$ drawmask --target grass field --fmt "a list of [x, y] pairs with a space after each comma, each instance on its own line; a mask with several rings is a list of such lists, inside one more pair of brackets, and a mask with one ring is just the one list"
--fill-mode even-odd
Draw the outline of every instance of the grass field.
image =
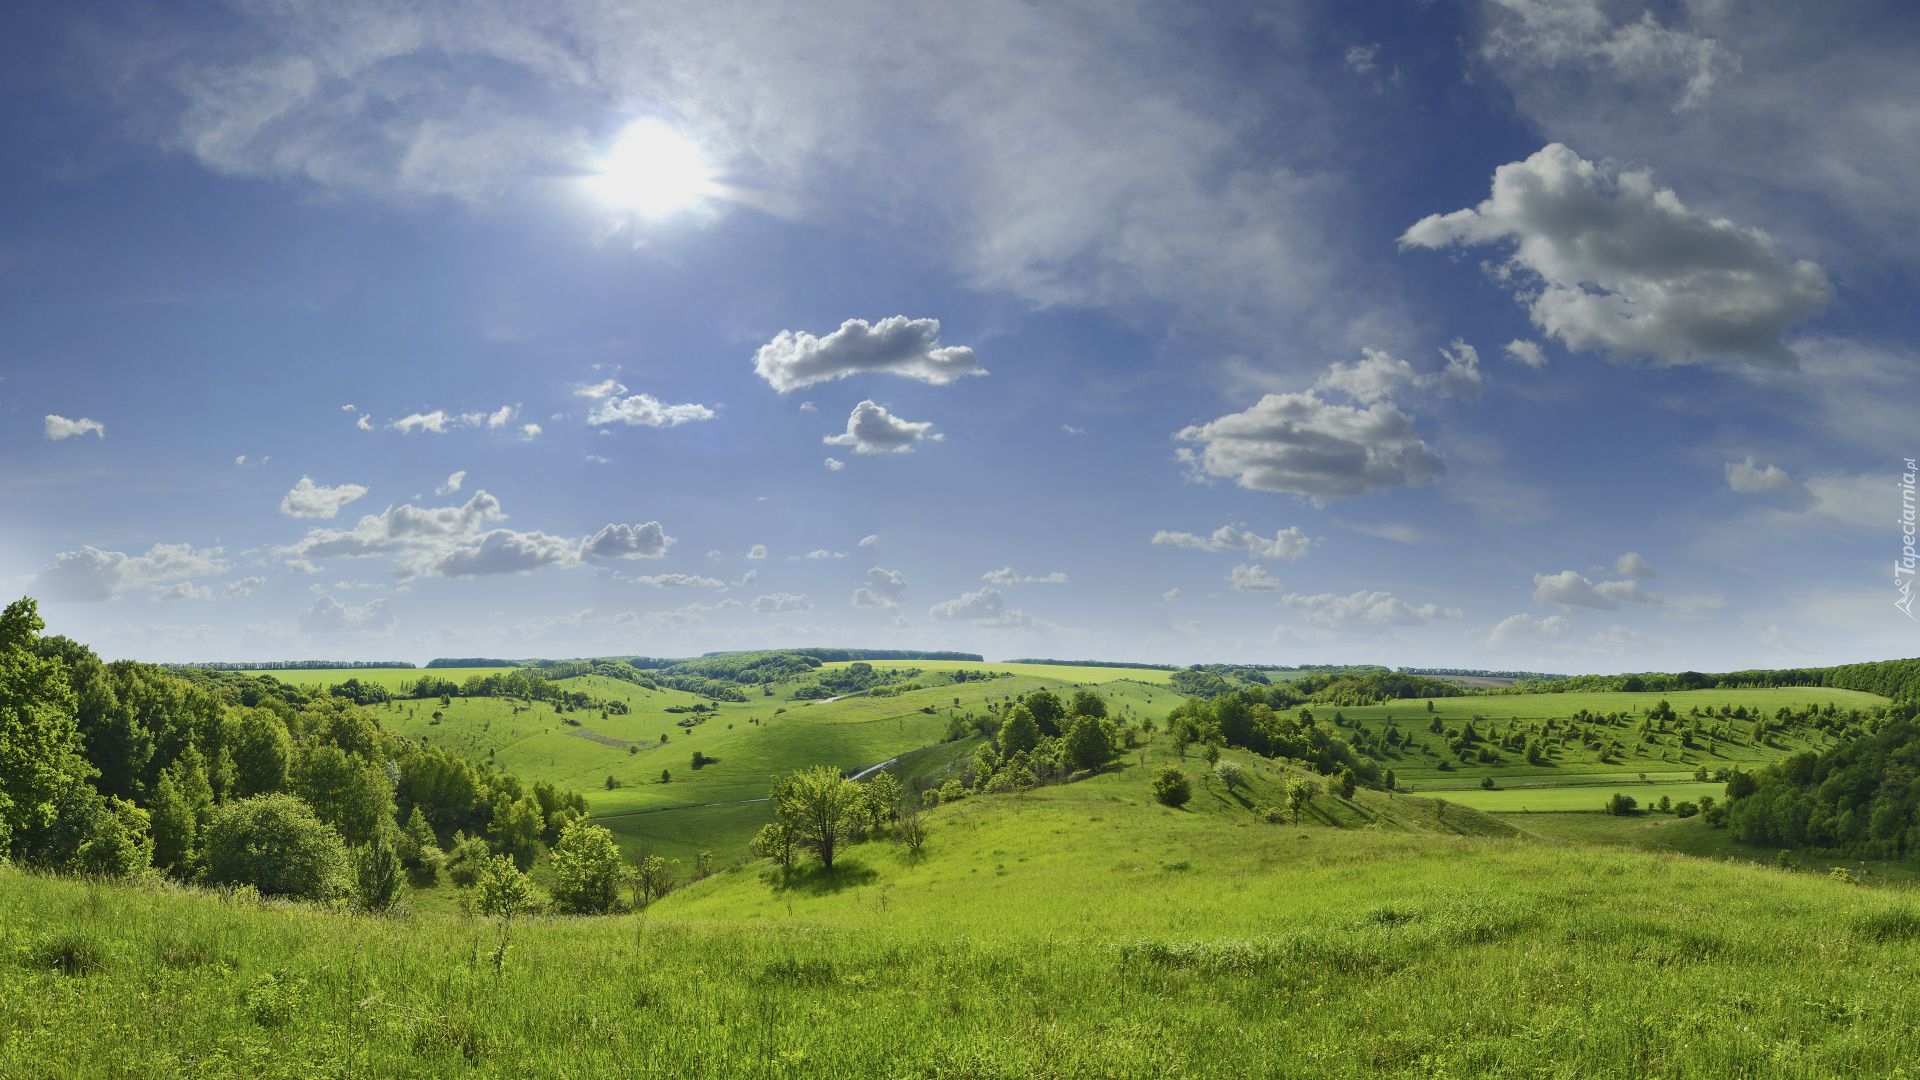
[[1449, 801], [1491, 813], [1516, 812], [1545, 813], [1571, 811], [1600, 811], [1611, 794], [1619, 792], [1632, 796], [1644, 808], [1664, 796], [1677, 803], [1684, 800], [1697, 802], [1702, 794], [1721, 800], [1725, 785], [1720, 783], [1623, 781], [1596, 785], [1457, 790], [1433, 793]]
[[1363, 791], [1351, 802], [1320, 796], [1299, 823], [1265, 824], [1247, 805], [1271, 798], [1284, 769], [1229, 753], [1253, 773], [1246, 790], [1228, 791], [1190, 759], [1196, 798], [1180, 811], [1150, 801], [1145, 776], [1165, 756], [1164, 740], [1102, 777], [1023, 795], [977, 797], [930, 812], [931, 838], [919, 858], [882, 842], [848, 849], [837, 872], [779, 879], [761, 863], [721, 872], [632, 917], [520, 920], [506, 935], [494, 924], [445, 914], [374, 920], [164, 888], [109, 887], [0, 871], [0, 1076], [737, 1076], [1714, 1075], [1773, 1077], [1911, 1074], [1920, 1055], [1920, 998], [1898, 991], [1920, 975], [1920, 904], [1911, 890], [1854, 888], [1811, 874], [1532, 836], [1460, 805]]

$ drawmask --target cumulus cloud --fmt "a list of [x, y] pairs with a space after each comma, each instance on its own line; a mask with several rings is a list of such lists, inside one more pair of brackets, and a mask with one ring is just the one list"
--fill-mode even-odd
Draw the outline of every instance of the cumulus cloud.
[[150, 593], [148, 600], [153, 602], [188, 601], [203, 601], [212, 599], [212, 589], [206, 586], [196, 586], [192, 581], [182, 581]]
[[1068, 578], [1064, 572], [1056, 571], [1041, 576], [1021, 575], [1009, 566], [983, 573], [981, 581], [1005, 588], [1031, 584], [1067, 584]]
[[1621, 555], [1615, 560], [1614, 572], [1617, 577], [1626, 579], [1643, 580], [1656, 576], [1656, 570], [1637, 552], [1629, 551]]
[[472, 577], [527, 572], [549, 567], [575, 565], [583, 555], [577, 541], [541, 532], [521, 532], [502, 528], [491, 530], [442, 552], [429, 566], [434, 575], [449, 577]]
[[851, 447], [858, 454], [904, 453], [913, 451], [922, 441], [940, 441], [945, 436], [932, 432], [933, 423], [908, 421], [895, 417], [883, 407], [870, 400], [862, 400], [852, 411], [844, 434], [824, 437], [822, 442], [827, 445]]
[[318, 519], [332, 519], [344, 507], [365, 495], [369, 488], [362, 485], [348, 483], [335, 486], [317, 485], [308, 476], [302, 476], [299, 482], [280, 501], [280, 512], [288, 517]]
[[844, 461], [833, 457], [826, 457], [823, 462], [824, 466], [828, 471], [835, 472], [841, 471], [845, 466]]
[[1085, 429], [1071, 424], [1062, 424], [1060, 430], [1065, 434], [1072, 436], [1083, 436], [1087, 433]]
[[1480, 371], [1477, 350], [1458, 338], [1440, 350], [1444, 365], [1440, 370], [1427, 373], [1418, 372], [1411, 363], [1381, 350], [1364, 347], [1359, 361], [1333, 363], [1317, 382], [1314, 389], [1343, 394], [1366, 406], [1389, 399], [1403, 389], [1428, 390], [1469, 401], [1478, 400], [1484, 389], [1484, 379]]
[[85, 546], [78, 550], [58, 553], [51, 564], [38, 573], [31, 587], [37, 595], [54, 600], [108, 600], [137, 589], [158, 587], [190, 579], [219, 576], [231, 568], [220, 548], [197, 549], [185, 543], [153, 545], [146, 553], [137, 555]]
[[1627, 579], [1595, 582], [1574, 570], [1566, 570], [1553, 574], [1534, 574], [1533, 600], [1536, 605], [1545, 606], [1553, 605], [1568, 609], [1577, 608], [1614, 609], [1621, 603], [1656, 604], [1660, 598], [1643, 590], [1637, 580]]
[[1553, 615], [1542, 619], [1526, 613], [1518, 613], [1502, 620], [1488, 631], [1486, 640], [1489, 645], [1511, 647], [1533, 652], [1544, 645], [1563, 639], [1572, 624], [1565, 615]]
[[612, 380], [578, 391], [579, 395], [595, 400], [586, 418], [590, 425], [603, 426], [620, 423], [630, 426], [661, 427], [675, 427], [688, 423], [712, 420], [717, 414], [712, 408], [698, 403], [668, 404], [649, 394], [643, 393], [625, 396], [627, 388]]
[[775, 593], [756, 597], [751, 604], [752, 610], [761, 614], [777, 614], [804, 611], [810, 609], [812, 605], [808, 597], [803, 594]]
[[587, 540], [582, 549], [583, 557], [596, 560], [621, 559], [653, 559], [663, 557], [675, 542], [674, 538], [666, 534], [658, 521], [649, 521], [638, 525], [608, 524]]
[[459, 470], [450, 474], [445, 481], [435, 488], [435, 494], [443, 496], [459, 492], [468, 473], [464, 470]]
[[1255, 559], [1297, 560], [1306, 554], [1315, 541], [1296, 526], [1278, 530], [1270, 540], [1257, 533], [1232, 525], [1223, 525], [1207, 536], [1184, 532], [1161, 530], [1152, 537], [1151, 544], [1212, 552], [1243, 552]]
[[394, 618], [388, 610], [384, 599], [375, 599], [361, 606], [339, 601], [329, 595], [323, 595], [299, 615], [298, 622], [301, 630], [310, 633], [353, 633], [383, 630], [392, 626]]
[[[457, 428], [478, 428], [497, 430], [507, 427], [520, 412], [519, 405], [504, 405], [495, 410], [451, 413], [443, 409], [413, 413], [388, 423], [386, 428], [405, 434], [423, 433], [444, 434]], [[371, 430], [371, 422], [365, 414], [358, 419], [358, 427]]]
[[1464, 614], [1458, 608], [1444, 608], [1434, 604], [1411, 605], [1390, 593], [1382, 591], [1362, 591], [1344, 596], [1332, 594], [1301, 595], [1289, 593], [1281, 599], [1287, 607], [1301, 610], [1308, 621], [1332, 628], [1371, 627], [1421, 625], [1436, 619], [1458, 619]]
[[1200, 448], [1182, 447], [1177, 454], [1198, 477], [1228, 477], [1247, 489], [1297, 494], [1320, 506], [1336, 499], [1404, 486], [1422, 486], [1435, 480], [1444, 468], [1441, 459], [1419, 436], [1410, 417], [1385, 401], [1362, 408], [1327, 403], [1311, 392], [1267, 395], [1249, 409], [1177, 431], [1175, 438]]
[[865, 584], [856, 588], [851, 597], [852, 606], [862, 608], [889, 609], [896, 608], [908, 585], [907, 579], [901, 571], [876, 567], [869, 569]]
[[88, 418], [72, 419], [57, 415], [49, 414], [44, 417], [44, 435], [46, 439], [57, 441], [89, 434], [104, 439], [104, 424]]
[[227, 583], [222, 590], [222, 596], [226, 599], [242, 599], [251, 595], [265, 584], [265, 578], [260, 576], [249, 576]]
[[861, 548], [868, 548], [874, 546], [879, 543], [880, 537], [876, 534], [868, 534], [859, 541], [857, 546]]
[[768, 558], [768, 548], [763, 544], [754, 544], [749, 550], [745, 557], [750, 560], [760, 560]]
[[658, 588], [701, 588], [724, 589], [728, 584], [723, 580], [707, 576], [681, 573], [670, 573], [655, 575], [645, 575], [621, 578], [636, 584]]
[[965, 593], [956, 598], [933, 605], [929, 610], [930, 617], [941, 620], [973, 622], [977, 624], [1007, 628], [1043, 626], [1027, 612], [1007, 606], [1003, 595], [998, 589], [988, 586], [975, 591]]
[[1636, 21], [1614, 24], [1597, 0], [1496, 0], [1488, 5], [1492, 18], [1481, 52], [1489, 61], [1523, 70], [1560, 73], [1579, 68], [1602, 70], [1616, 77], [1653, 86], [1670, 97], [1674, 111], [1699, 108], [1722, 78], [1741, 70], [1740, 58], [1713, 38], [1663, 25], [1652, 11], [1644, 11]]
[[1672, 190], [1657, 186], [1648, 170], [1617, 170], [1587, 161], [1557, 142], [1525, 159], [1496, 168], [1491, 196], [1476, 207], [1423, 218], [1400, 238], [1401, 247], [1441, 248], [1496, 245], [1513, 249], [1497, 272], [1517, 287], [1535, 325], [1570, 348], [1602, 351], [1619, 358], [1648, 357], [1674, 364], [1723, 359], [1791, 365], [1795, 356], [1781, 338], [1787, 328], [1824, 308], [1831, 292], [1825, 273], [1812, 261], [1790, 261], [1778, 253], [1767, 233], [1689, 209]]
[[815, 549], [799, 556], [788, 556], [792, 559], [815, 560], [813, 561], [839, 559], [847, 557], [847, 552], [837, 552], [826, 549]]
[[1517, 339], [1508, 342], [1502, 349], [1510, 360], [1536, 370], [1544, 369], [1548, 364], [1548, 358], [1540, 345], [1532, 340]]
[[1757, 466], [1755, 458], [1749, 455], [1743, 461], [1725, 463], [1725, 474], [1728, 485], [1735, 492], [1746, 494], [1784, 493], [1797, 491], [1801, 489], [1785, 471], [1776, 465]]
[[1268, 573], [1259, 564], [1240, 564], [1233, 568], [1226, 580], [1238, 591], [1269, 592], [1278, 591], [1283, 587], [1281, 581]]
[[893, 316], [872, 324], [856, 318], [845, 321], [839, 329], [822, 338], [805, 332], [783, 331], [756, 352], [753, 369], [780, 393], [858, 374], [873, 372], [887, 373], [941, 386], [963, 377], [987, 374], [977, 364], [972, 348], [938, 344], [940, 325], [937, 319]]

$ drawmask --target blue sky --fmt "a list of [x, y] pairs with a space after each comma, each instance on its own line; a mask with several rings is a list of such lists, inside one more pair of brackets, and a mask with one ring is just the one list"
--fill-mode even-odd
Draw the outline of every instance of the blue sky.
[[245, 3], [185, 12], [110, 3], [10, 14], [0, 49], [0, 385], [0, 580], [40, 599], [51, 626], [114, 655], [157, 660], [626, 654], [823, 643], [1163, 661], [1368, 662], [1570, 671], [1771, 666], [1914, 655], [1920, 626], [1895, 607], [1903, 461], [1914, 455], [1920, 156], [1919, 16], [1898, 3], [1816, 12], [1792, 3], [1409, 2], [1362, 5], [702, 5]]

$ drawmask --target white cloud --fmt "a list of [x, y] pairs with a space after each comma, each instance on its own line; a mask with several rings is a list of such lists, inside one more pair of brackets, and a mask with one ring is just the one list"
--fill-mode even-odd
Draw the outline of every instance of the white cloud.
[[789, 558], [797, 558], [807, 560], [824, 560], [839, 559], [847, 557], [847, 552], [837, 552], [826, 549], [815, 549], [799, 556], [789, 556]]
[[1478, 400], [1484, 390], [1484, 379], [1479, 369], [1477, 349], [1456, 338], [1450, 345], [1439, 350], [1445, 364], [1439, 371], [1420, 373], [1408, 362], [1377, 349], [1362, 348], [1362, 359], [1350, 363], [1334, 362], [1315, 384], [1315, 389], [1341, 393], [1364, 405], [1385, 401], [1402, 389], [1433, 390], [1446, 396], [1471, 401]]
[[182, 581], [167, 587], [159, 589], [151, 593], [148, 598], [150, 602], [193, 601], [204, 601], [212, 599], [212, 589], [206, 586], [197, 586], [190, 581]]
[[643, 393], [623, 397], [627, 388], [609, 379], [603, 383], [582, 390], [578, 393], [595, 401], [587, 417], [588, 424], [599, 426], [621, 423], [631, 426], [662, 427], [675, 427], [688, 423], [712, 420], [717, 414], [712, 408], [698, 403], [668, 404], [649, 394]]
[[241, 468], [262, 466], [271, 460], [270, 456], [255, 458], [243, 453], [235, 457], [235, 465]]
[[1341, 522], [1342, 526], [1352, 532], [1409, 545], [1421, 543], [1424, 535], [1414, 527], [1402, 524], [1390, 523], [1369, 524], [1365, 523]]
[[260, 576], [249, 576], [227, 583], [222, 590], [222, 596], [226, 599], [242, 599], [251, 595], [265, 584], [265, 578]]
[[521, 426], [520, 430], [522, 438], [529, 441], [537, 438], [542, 434], [543, 430], [540, 424], [529, 422]]
[[293, 518], [332, 519], [344, 507], [365, 495], [368, 490], [365, 486], [351, 483], [334, 486], [317, 485], [308, 476], [302, 476], [300, 480], [281, 500], [279, 508], [282, 514]]
[[1637, 552], [1629, 551], [1619, 556], [1614, 563], [1614, 572], [1617, 577], [1628, 579], [1643, 580], [1657, 576], [1654, 568]]
[[809, 413], [817, 411], [817, 405], [811, 400], [801, 402], [797, 410], [804, 413]]
[[808, 610], [813, 606], [805, 594], [776, 593], [756, 597], [752, 602], [752, 610], [761, 614], [775, 614], [796, 612]]
[[862, 400], [851, 412], [845, 434], [824, 437], [822, 441], [825, 445], [851, 447], [859, 454], [908, 453], [924, 441], [940, 441], [945, 436], [931, 432], [934, 425], [930, 422], [912, 422], [895, 417], [883, 407], [870, 400]]
[[1421, 625], [1434, 619], [1460, 619], [1463, 614], [1458, 608], [1443, 608], [1433, 604], [1411, 605], [1390, 593], [1382, 591], [1361, 591], [1345, 596], [1333, 594], [1302, 595], [1289, 593], [1281, 599], [1287, 607], [1300, 609], [1308, 621], [1332, 628]]
[[1000, 591], [989, 586], [934, 605], [929, 610], [929, 616], [936, 619], [954, 621], [970, 621], [977, 624], [1008, 628], [1041, 626], [1040, 622], [1024, 611], [1008, 607]]
[[1489, 631], [1486, 640], [1489, 645], [1512, 647], [1527, 652], [1536, 651], [1562, 639], [1570, 629], [1571, 623], [1565, 615], [1554, 615], [1541, 619], [1525, 612], [1504, 618]]
[[745, 557], [750, 560], [760, 560], [768, 558], [768, 548], [763, 544], [754, 544], [749, 550]]
[[462, 487], [467, 474], [466, 470], [459, 470], [450, 474], [445, 481], [435, 488], [435, 495], [444, 496], [459, 492]]
[[841, 471], [845, 466], [844, 461], [833, 457], [828, 457], [824, 459], [823, 464], [828, 471], [835, 472]]
[[194, 578], [216, 577], [231, 569], [221, 548], [196, 549], [184, 544], [154, 544], [146, 553], [137, 555], [85, 546], [78, 550], [58, 553], [53, 562], [35, 577], [31, 590], [47, 599], [109, 600], [136, 589], [156, 587]]
[[703, 575], [693, 575], [682, 573], [657, 574], [620, 578], [631, 583], [658, 588], [701, 588], [724, 589], [727, 585], [726, 581]]
[[322, 595], [308, 608], [301, 613], [298, 620], [300, 629], [308, 633], [354, 633], [384, 630], [392, 626], [395, 619], [387, 609], [385, 599], [375, 599], [364, 605], [355, 605], [339, 601], [330, 596]]
[[1266, 592], [1279, 591], [1283, 587], [1281, 581], [1268, 573], [1259, 564], [1239, 564], [1232, 569], [1227, 579], [1235, 590], [1242, 591]]
[[1556, 142], [1524, 160], [1496, 168], [1491, 196], [1476, 207], [1422, 218], [1400, 238], [1402, 247], [1513, 246], [1499, 273], [1516, 285], [1535, 325], [1570, 348], [1604, 351], [1618, 358], [1649, 356], [1673, 364], [1722, 359], [1792, 365], [1795, 356], [1781, 339], [1787, 328], [1824, 308], [1831, 293], [1827, 278], [1815, 263], [1782, 258], [1766, 233], [1691, 210], [1643, 169], [1616, 170], [1586, 160]]
[[1344, 66], [1351, 72], [1364, 75], [1374, 73], [1377, 69], [1377, 57], [1380, 46], [1376, 43], [1351, 45], [1345, 52], [1343, 59]]
[[1536, 370], [1544, 369], [1550, 363], [1547, 356], [1539, 344], [1531, 340], [1517, 339], [1508, 342], [1502, 349], [1509, 359]]
[[373, 424], [370, 416], [363, 414], [356, 417], [356, 429], [364, 431], [369, 431], [373, 430]]
[[1643, 11], [1636, 21], [1614, 25], [1597, 0], [1496, 0], [1488, 6], [1493, 16], [1481, 51], [1489, 61], [1518, 69], [1560, 73], [1583, 67], [1605, 71], [1617, 78], [1647, 84], [1652, 91], [1669, 95], [1675, 110], [1694, 109], [1704, 104], [1718, 81], [1741, 70], [1740, 58], [1714, 39], [1663, 25], [1652, 11]]
[[868, 534], [859, 541], [857, 546], [861, 548], [867, 548], [872, 547], [878, 544], [880, 539], [877, 534]]
[[608, 524], [587, 540], [582, 550], [583, 557], [600, 560], [611, 559], [653, 559], [663, 557], [675, 542], [674, 538], [666, 534], [658, 521], [649, 521], [638, 525]]
[[48, 413], [44, 418], [44, 435], [46, 439], [56, 441], [89, 434], [104, 439], [104, 424], [91, 419], [72, 419]]
[[1410, 417], [1385, 401], [1363, 408], [1330, 404], [1311, 393], [1269, 394], [1249, 409], [1178, 431], [1174, 438], [1201, 446], [1199, 451], [1180, 447], [1179, 456], [1200, 477], [1232, 477], [1239, 486], [1255, 490], [1297, 494], [1319, 506], [1336, 499], [1404, 486], [1422, 486], [1435, 480], [1444, 468], [1438, 455], [1418, 436]]
[[857, 374], [876, 372], [893, 374], [935, 385], [946, 385], [962, 377], [987, 374], [977, 363], [971, 348], [938, 344], [940, 325], [937, 319], [893, 316], [872, 324], [860, 319], [850, 319], [823, 339], [805, 332], [783, 331], [755, 353], [754, 371], [781, 393]]
[[[387, 428], [405, 434], [424, 432], [435, 434], [445, 434], [453, 429], [465, 427], [498, 430], [507, 426], [519, 413], [519, 405], [504, 405], [490, 412], [478, 411], [454, 414], [442, 409], [413, 413], [388, 423]], [[362, 414], [357, 425], [366, 431], [371, 429], [369, 418]]]
[[906, 575], [880, 567], [872, 567], [866, 574], [866, 583], [852, 590], [852, 606], [857, 607], [884, 607], [889, 610], [899, 606], [900, 596], [906, 593]]
[[1054, 571], [1042, 576], [1020, 575], [1011, 566], [983, 573], [981, 580], [986, 583], [1006, 588], [1016, 587], [1021, 585], [1036, 584], [1047, 585], [1068, 583], [1068, 577], [1064, 572]]
[[1161, 594], [1161, 600], [1165, 603], [1171, 603], [1179, 599], [1181, 595], [1181, 591], [1178, 587], [1174, 587], [1167, 590]]
[[1304, 556], [1315, 541], [1296, 526], [1278, 530], [1271, 539], [1232, 525], [1223, 525], [1205, 537], [1190, 533], [1164, 530], [1157, 531], [1152, 538], [1151, 544], [1211, 552], [1242, 551], [1254, 559], [1271, 559], [1296, 560]]
[[1595, 582], [1574, 570], [1566, 570], [1553, 574], [1536, 574], [1533, 578], [1534, 586], [1532, 596], [1534, 603], [1541, 606], [1554, 605], [1569, 609], [1574, 608], [1610, 609], [1618, 607], [1619, 603], [1658, 604], [1659, 598], [1643, 590], [1638, 581], [1629, 579]]
[[1735, 492], [1746, 494], [1797, 492], [1801, 488], [1786, 472], [1776, 465], [1757, 466], [1754, 457], [1749, 456], [1740, 462], [1729, 462], [1725, 464], [1725, 474], [1728, 485]]
[[1083, 436], [1087, 433], [1085, 429], [1071, 424], [1061, 424], [1061, 431], [1065, 434], [1072, 436]]

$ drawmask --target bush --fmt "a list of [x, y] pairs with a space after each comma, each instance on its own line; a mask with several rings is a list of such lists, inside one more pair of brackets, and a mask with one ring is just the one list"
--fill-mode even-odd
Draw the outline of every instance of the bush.
[[456, 834], [453, 845], [446, 855], [445, 864], [449, 879], [458, 887], [471, 887], [477, 884], [491, 851], [484, 838], [478, 836], [472, 837]]
[[205, 880], [216, 885], [251, 885], [263, 895], [322, 901], [343, 897], [351, 891], [350, 863], [344, 842], [337, 831], [320, 821], [306, 803], [291, 795], [273, 793], [216, 806], [207, 828], [205, 842]]
[[1217, 777], [1230, 789], [1237, 788], [1245, 782], [1246, 777], [1245, 770], [1235, 762], [1224, 760], [1215, 763], [1214, 770]]
[[397, 906], [404, 892], [404, 865], [396, 846], [388, 835], [380, 833], [356, 852], [355, 859], [355, 903], [361, 910], [377, 914], [389, 913]]
[[1608, 800], [1605, 807], [1608, 813], [1617, 816], [1624, 816], [1631, 815], [1637, 812], [1638, 806], [1637, 802], [1632, 796], [1621, 793], [1615, 793]]
[[1286, 820], [1287, 814], [1284, 808], [1269, 804], [1263, 804], [1255, 810], [1264, 822], [1271, 824], [1280, 824]]
[[1493, 790], [1497, 787], [1493, 777], [1488, 776], [1483, 778], [1480, 783], [1480, 787], [1485, 790]]
[[1674, 814], [1680, 818], [1688, 818], [1700, 814], [1700, 808], [1696, 803], [1689, 801], [1681, 801], [1673, 805], [1672, 809]]
[[556, 908], [566, 914], [607, 914], [618, 906], [620, 890], [626, 879], [628, 870], [610, 831], [605, 828], [576, 821], [569, 824], [552, 850], [550, 859], [551, 877], [550, 891]]
[[1191, 787], [1186, 775], [1177, 766], [1169, 764], [1161, 768], [1152, 781], [1152, 790], [1155, 798], [1164, 805], [1177, 808], [1186, 804], [1191, 799]]
[[530, 881], [507, 856], [496, 856], [486, 860], [481, 869], [477, 885], [476, 909], [482, 914], [506, 920], [533, 910], [537, 901]]

